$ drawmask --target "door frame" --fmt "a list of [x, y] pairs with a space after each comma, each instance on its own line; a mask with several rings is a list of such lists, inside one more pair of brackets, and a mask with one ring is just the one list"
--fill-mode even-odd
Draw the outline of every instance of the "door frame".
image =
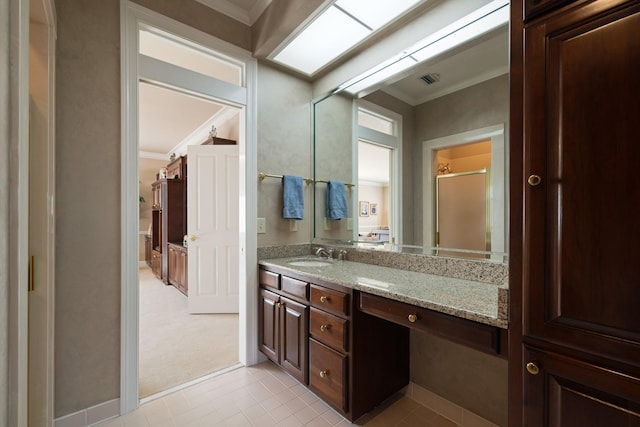
[[[13, 164], [12, 168], [4, 167], [8, 185], [0, 188], [1, 192], [7, 195], [8, 208], [2, 218], [4, 224], [8, 225], [8, 237], [0, 250], [4, 254], [3, 248], [7, 250], [7, 304], [0, 309], [7, 316], [8, 324], [7, 332], [2, 333], [7, 342], [6, 354], [7, 372], [1, 376], [6, 379], [7, 401], [0, 406], [0, 412], [5, 415], [8, 425], [27, 425], [29, 417], [28, 409], [29, 395], [29, 347], [28, 343], [29, 329], [28, 263], [29, 253], [29, 114], [30, 95], [29, 74], [29, 54], [31, 9], [29, 1], [12, 0], [5, 5], [6, 19], [17, 24], [10, 26], [7, 60], [14, 65], [9, 69], [8, 88], [7, 135], [9, 135], [7, 164]], [[46, 129], [48, 151], [46, 160], [48, 177], [54, 175], [54, 156], [55, 118], [54, 85], [56, 24], [55, 7], [52, 0], [42, 0], [41, 15], [46, 19], [49, 57], [47, 65], [47, 77], [49, 81], [47, 92], [47, 107], [51, 115]], [[53, 385], [54, 366], [53, 351], [54, 338], [53, 329], [53, 261], [49, 262], [44, 274], [46, 279], [47, 299], [45, 303], [49, 307], [45, 316], [46, 354], [46, 365], [44, 369], [48, 383], [45, 393], [45, 410], [49, 418], [49, 425], [53, 425], [54, 390]], [[49, 192], [49, 209], [53, 214], [53, 193]], [[47, 232], [53, 232], [54, 221], [47, 221]], [[50, 181], [49, 189], [55, 190], [54, 181]], [[54, 245], [47, 244], [46, 251], [50, 252]], [[54, 253], [47, 253], [47, 258], [51, 261]]]
[[215, 50], [244, 63], [245, 67], [245, 86], [247, 90], [245, 146], [240, 148], [240, 187], [246, 190], [246, 203], [240, 206], [240, 236], [241, 255], [240, 270], [239, 339], [239, 362], [248, 366], [258, 362], [257, 317], [258, 300], [257, 291], [257, 236], [256, 232], [257, 202], [257, 141], [257, 63], [250, 52], [126, 0], [121, 0], [121, 121], [122, 125], [121, 152], [121, 367], [120, 414], [126, 414], [139, 406], [138, 385], [139, 286], [138, 237], [139, 220], [138, 209], [138, 50], [137, 36], [139, 25], [151, 26]]

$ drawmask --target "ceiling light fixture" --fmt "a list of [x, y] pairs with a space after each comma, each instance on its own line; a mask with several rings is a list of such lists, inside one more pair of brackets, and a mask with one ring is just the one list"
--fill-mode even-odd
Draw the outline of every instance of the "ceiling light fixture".
[[277, 62], [310, 76], [333, 61], [366, 38], [404, 13], [422, 0], [395, 0], [391, 2], [387, 0], [367, 0], [366, 7], [362, 7], [362, 0], [336, 0], [283, 47], [272, 59]]
[[495, 0], [438, 31], [379, 65], [349, 80], [336, 89], [336, 93], [343, 90], [355, 95], [382, 82], [391, 76], [407, 70], [419, 63], [435, 57], [499, 27], [509, 22], [509, 0]]

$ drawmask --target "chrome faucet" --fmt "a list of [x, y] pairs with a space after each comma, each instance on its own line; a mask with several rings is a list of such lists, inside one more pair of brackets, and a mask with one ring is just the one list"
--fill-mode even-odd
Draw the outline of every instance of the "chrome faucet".
[[326, 249], [322, 247], [319, 247], [316, 251], [316, 256], [323, 257], [321, 256], [325, 256], [329, 259], [332, 259], [333, 257], [333, 249], [329, 248], [330, 249]]

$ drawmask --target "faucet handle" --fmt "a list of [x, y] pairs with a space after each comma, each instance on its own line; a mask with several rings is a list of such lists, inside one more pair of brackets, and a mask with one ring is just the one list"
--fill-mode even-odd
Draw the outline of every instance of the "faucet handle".
[[333, 259], [333, 254], [334, 250], [333, 248], [329, 248], [327, 249], [328, 257], [329, 259]]
[[343, 249], [340, 249], [338, 255], [338, 260], [345, 260], [347, 255], [347, 251]]

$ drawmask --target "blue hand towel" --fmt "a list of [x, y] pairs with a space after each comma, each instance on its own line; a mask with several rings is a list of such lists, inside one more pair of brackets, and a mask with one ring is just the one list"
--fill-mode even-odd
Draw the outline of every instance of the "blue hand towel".
[[288, 219], [296, 219], [300, 220], [303, 219], [304, 209], [303, 182], [302, 177], [296, 176], [284, 175], [282, 180], [283, 184], [283, 218]]
[[348, 212], [345, 187], [344, 181], [329, 181], [327, 185], [326, 215], [330, 220], [337, 220], [348, 217]]

